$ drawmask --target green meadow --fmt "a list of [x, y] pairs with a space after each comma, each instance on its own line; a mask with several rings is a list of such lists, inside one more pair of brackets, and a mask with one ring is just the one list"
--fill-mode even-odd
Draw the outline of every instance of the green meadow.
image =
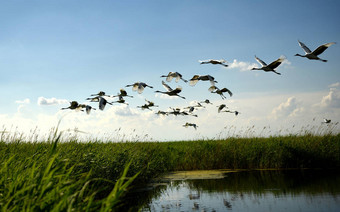
[[313, 134], [278, 136], [265, 138], [261, 137], [240, 138], [234, 137], [223, 139], [164, 142], [125, 142], [79, 141], [76, 137], [62, 138], [62, 134], [56, 133], [45, 141], [27, 141], [23, 136], [9, 137], [4, 131], [1, 136], [0, 145], [0, 211], [112, 211], [119, 210], [123, 203], [124, 198], [135, 185], [143, 185], [155, 178], [172, 171], [222, 169], [286, 169], [323, 168], [336, 169], [340, 168], [340, 134], [333, 134], [317, 135]]

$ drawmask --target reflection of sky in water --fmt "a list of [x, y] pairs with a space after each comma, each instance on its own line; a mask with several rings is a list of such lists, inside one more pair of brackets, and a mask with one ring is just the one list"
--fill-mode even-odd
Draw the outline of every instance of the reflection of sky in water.
[[149, 205], [151, 211], [250, 211], [254, 212], [273, 211], [306, 211], [310, 212], [323, 211], [327, 212], [336, 211], [340, 211], [340, 194], [332, 195], [326, 193], [318, 194], [306, 194], [302, 193], [298, 194], [289, 193], [283, 194], [275, 194], [271, 189], [260, 194], [256, 194], [251, 192], [207, 192], [202, 190], [192, 189], [189, 188], [188, 181], [183, 181], [179, 184], [170, 184], [164, 192]]

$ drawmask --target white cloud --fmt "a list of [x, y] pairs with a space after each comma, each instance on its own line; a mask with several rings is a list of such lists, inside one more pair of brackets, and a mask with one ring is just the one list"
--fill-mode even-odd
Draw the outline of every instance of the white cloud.
[[333, 87], [339, 87], [340, 86], [340, 82], [335, 82], [337, 83], [334, 83], [328, 86], [328, 87], [332, 88]]
[[181, 97], [174, 96], [170, 96], [166, 94], [156, 93], [155, 96], [156, 98], [160, 97], [158, 98], [165, 99], [176, 99]]
[[53, 97], [54, 98], [51, 98], [39, 97], [37, 103], [39, 105], [54, 105], [68, 103], [69, 101], [65, 99], [57, 99]]
[[282, 103], [278, 106], [273, 109], [271, 114], [274, 119], [285, 118], [289, 116], [297, 116], [299, 112], [303, 111], [303, 109], [299, 107], [297, 100], [295, 97], [289, 97], [286, 101]]
[[287, 59], [285, 59], [282, 63], [282, 65], [286, 65], [290, 66], [291, 64], [291, 62]]
[[329, 92], [325, 97], [324, 95], [321, 101], [318, 105], [324, 108], [339, 108], [340, 106], [340, 91], [333, 87], [331, 87]]
[[23, 100], [19, 100], [15, 101], [15, 103], [20, 104], [29, 104], [30, 103], [30, 99], [27, 98]]
[[254, 63], [245, 62], [241, 61], [237, 61], [235, 58], [231, 64], [229, 64], [229, 68], [241, 69], [239, 70], [242, 71], [248, 71], [252, 69], [252, 68], [256, 66], [256, 64]]

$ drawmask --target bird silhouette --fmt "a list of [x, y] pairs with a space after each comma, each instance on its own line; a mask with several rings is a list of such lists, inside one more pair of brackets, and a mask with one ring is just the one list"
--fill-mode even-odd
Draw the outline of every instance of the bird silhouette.
[[255, 55], [255, 58], [259, 64], [261, 64], [262, 67], [261, 68], [257, 68], [255, 67], [250, 70], [262, 70], [266, 72], [273, 72], [279, 75], [280, 75], [282, 74], [277, 72], [273, 69], [277, 68], [284, 60], [286, 58], [282, 56], [280, 58], [274, 61], [268, 65], [263, 61], [260, 59]]
[[234, 113], [236, 117], [240, 112], [236, 111], [226, 110], [222, 111], [219, 112], [221, 112]]
[[161, 115], [168, 115], [168, 112], [162, 111], [159, 110], [157, 113], [154, 114]]
[[298, 42], [301, 48], [304, 50], [305, 54], [306, 55], [295, 54], [295, 56], [305, 57], [311, 60], [319, 60], [325, 62], [327, 62], [327, 60], [322, 59], [317, 56], [324, 52], [327, 48], [336, 43], [334, 42], [332, 42], [321, 45], [313, 51], [312, 51], [303, 43], [298, 40]]
[[137, 108], [141, 108], [142, 110], [147, 109], [151, 110], [150, 107], [158, 107], [158, 105], [155, 105], [154, 102], [150, 101], [146, 99], [145, 100], [147, 103], [141, 106], [137, 106]]
[[126, 85], [126, 87], [132, 87], [133, 92], [134, 91], [138, 91], [139, 94], [141, 94], [144, 90], [145, 87], [153, 88], [152, 86], [145, 84], [147, 83], [141, 82], [137, 82], [135, 83], [130, 85]]
[[118, 95], [111, 96], [112, 98], [121, 96], [124, 97], [129, 97], [133, 98], [133, 96], [129, 96], [126, 91], [127, 90], [121, 89], [120, 88], [120, 93], [116, 94]]
[[179, 82], [180, 79], [184, 81], [184, 82], [188, 82], [187, 80], [183, 79], [181, 74], [177, 72], [169, 72], [168, 75], [163, 75], [160, 77], [166, 77], [166, 81], [169, 82], [171, 82], [173, 78], [176, 78], [176, 80], [174, 81]]
[[203, 61], [199, 60], [199, 63], [202, 64], [210, 64], [208, 63], [216, 65], [217, 64], [221, 65], [225, 67], [228, 67], [228, 65], [224, 63], [228, 62], [227, 61], [223, 59], [219, 60], [209, 59], [210, 60], [205, 60]]
[[187, 127], [186, 128], [190, 126], [194, 127], [194, 128], [196, 131], [198, 126], [196, 124], [192, 123], [185, 122], [187, 123], [183, 125], [183, 127]]
[[154, 92], [159, 93], [165, 94], [171, 96], [177, 96], [181, 98], [185, 99], [185, 97], [178, 95], [182, 90], [183, 89], [179, 86], [175, 89], [173, 89], [163, 81], [162, 80], [162, 85], [165, 87], [167, 91], [166, 92], [160, 91], [158, 91], [158, 90]]
[[112, 103], [117, 103], [124, 104], [128, 105], [128, 103], [126, 103], [124, 98], [122, 97], [124, 96], [119, 96], [121, 95], [118, 96], [119, 100], [111, 102]]
[[189, 84], [192, 86], [196, 85], [199, 80], [204, 81], [210, 81], [211, 85], [216, 85], [214, 84], [218, 82], [216, 81], [215, 81], [214, 77], [213, 77], [209, 75], [195, 75], [192, 77], [193, 78], [189, 80]]
[[331, 120], [329, 119], [325, 119], [324, 117], [324, 121], [321, 123], [326, 123], [327, 124], [331, 123]]
[[70, 104], [70, 106], [65, 108], [61, 108], [61, 110], [69, 109], [74, 110], [78, 110], [82, 107], [79, 107], [79, 103], [76, 101], [71, 101]]
[[98, 96], [94, 97], [86, 98], [86, 100], [89, 100], [91, 102], [99, 102], [100, 98], [99, 97], [101, 96]]
[[233, 95], [231, 91], [230, 90], [226, 88], [220, 89], [219, 88], [215, 86], [211, 86], [208, 90], [212, 93], [216, 93], [220, 95], [222, 98], [222, 99], [226, 99], [226, 98], [223, 93], [227, 92], [230, 96], [231, 97]]
[[104, 91], [101, 91], [96, 94], [91, 94], [91, 96], [107, 96]]
[[209, 99], [206, 99], [206, 100], [199, 102], [201, 103], [212, 104]]
[[218, 113], [220, 113], [223, 108], [229, 108], [224, 104], [222, 104], [216, 107], [218, 107]]
[[96, 109], [89, 105], [83, 104], [79, 104], [79, 106], [77, 107], [81, 108], [85, 108], [86, 113], [89, 115], [91, 111], [92, 110], [96, 110]]
[[100, 96], [99, 99], [99, 109], [103, 111], [107, 103], [108, 104], [112, 105], [112, 103], [108, 102], [104, 97]]

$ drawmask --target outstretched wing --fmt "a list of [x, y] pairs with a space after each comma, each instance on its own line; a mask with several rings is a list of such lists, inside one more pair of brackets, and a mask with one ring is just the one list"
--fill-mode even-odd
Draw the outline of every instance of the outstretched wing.
[[257, 62], [261, 64], [261, 66], [267, 66], [267, 64], [263, 61], [260, 59], [255, 55], [255, 60], [256, 58]]
[[327, 43], [320, 46], [311, 53], [315, 55], [316, 55], [316, 56], [322, 53], [330, 46], [336, 43], [334, 42], [330, 42], [332, 43]]
[[283, 57], [282, 55], [280, 58], [274, 61], [268, 65], [269, 68], [274, 69], [278, 67], [285, 59], [284, 55]]
[[212, 85], [213, 86], [209, 87], [208, 91], [212, 92], [218, 89], [216, 86]]
[[306, 54], [310, 54], [311, 52], [311, 50], [303, 43], [299, 41], [298, 42], [300, 46], [305, 52]]
[[192, 77], [193, 78], [189, 80], [189, 84], [192, 86], [196, 85], [198, 81], [199, 75], [195, 75]]
[[224, 88], [220, 91], [225, 92], [227, 92], [230, 96], [231, 98], [233, 94], [232, 93], [229, 89], [225, 88]]
[[171, 82], [174, 76], [173, 77], [173, 72], [169, 72], [166, 78], [167, 83], [168, 82]]
[[137, 87], [137, 90], [140, 95], [144, 90], [144, 87], [142, 83], [139, 83]]
[[168, 92], [171, 92], [173, 89], [163, 81], [162, 80], [162, 84]]

